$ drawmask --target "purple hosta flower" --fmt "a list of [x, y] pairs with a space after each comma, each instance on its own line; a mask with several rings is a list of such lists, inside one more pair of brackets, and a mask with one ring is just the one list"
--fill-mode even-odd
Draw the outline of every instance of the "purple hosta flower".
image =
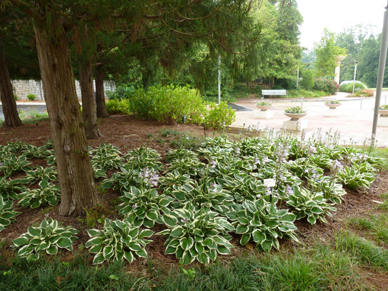
[[214, 160], [213, 160], [209, 163], [211, 164], [211, 168], [215, 168], [217, 166], [217, 162]]
[[345, 168], [344, 167], [340, 161], [336, 160], [335, 159], [334, 166], [335, 170], [336, 168], [341, 169]]
[[265, 187], [265, 194], [268, 195], [272, 194], [272, 192], [270, 188], [266, 186]]
[[49, 213], [47, 213], [44, 215], [46, 219], [49, 218]]
[[309, 149], [309, 153], [312, 154], [316, 153], [317, 151], [316, 147], [312, 146], [310, 146]]
[[183, 223], [187, 223], [188, 221], [188, 219], [186, 217], [185, 219], [181, 219], [179, 220]]
[[255, 160], [254, 164], [257, 165], [261, 163], [259, 159], [256, 157]]
[[89, 155], [92, 155], [92, 150], [90, 150], [88, 151]]
[[217, 184], [211, 183], [210, 185], [210, 189], [208, 189], [212, 192], [213, 192], [217, 193], [219, 189], [218, 188], [219, 185]]
[[267, 156], [263, 156], [262, 161], [263, 165], [266, 163], [271, 161]]
[[289, 186], [287, 186], [286, 193], [285, 192], [286, 197], [290, 197], [288, 196], [291, 195], [294, 193], [291, 187]]
[[240, 148], [236, 148], [236, 155], [240, 155]]
[[287, 180], [282, 173], [281, 175], [280, 173], [279, 178], [281, 181], [286, 181]]
[[256, 196], [259, 200], [262, 196], [260, 194], [257, 194]]
[[136, 205], [138, 204], [134, 204], [133, 207], [135, 210], [136, 210], [138, 206]]

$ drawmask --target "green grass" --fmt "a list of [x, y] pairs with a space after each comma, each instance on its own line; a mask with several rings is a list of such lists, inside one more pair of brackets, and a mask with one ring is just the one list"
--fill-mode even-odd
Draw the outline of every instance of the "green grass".
[[353, 257], [358, 261], [364, 265], [380, 268], [385, 269], [383, 270], [388, 271], [388, 250], [385, 249], [376, 245], [372, 242], [349, 232], [342, 232], [336, 235], [336, 247], [337, 251], [345, 251]]
[[377, 243], [382, 243], [380, 242], [388, 243], [388, 215], [386, 214], [374, 214], [367, 218], [363, 217], [364, 218], [356, 218], [350, 219], [350, 223], [353, 225], [357, 226], [362, 230], [363, 230], [369, 235], [373, 236]]
[[364, 288], [355, 270], [356, 266], [355, 260], [346, 254], [337, 252], [321, 244], [316, 244], [312, 249], [304, 249], [300, 248], [294, 252], [284, 251], [277, 253], [244, 253], [238, 256], [226, 258], [208, 266], [184, 266], [185, 270], [190, 270], [190, 275], [184, 272], [181, 266], [174, 266], [166, 268], [164, 264], [158, 265], [150, 260], [140, 262], [139, 267], [145, 270], [140, 273], [127, 269], [128, 265], [118, 262], [113, 262], [106, 266], [90, 267], [86, 255], [75, 255], [74, 259], [68, 262], [62, 262], [57, 258], [52, 259], [44, 258], [37, 262], [27, 262], [22, 259], [14, 258], [9, 266], [5, 258], [0, 255], [0, 290], [161, 290], [166, 291], [205, 290], [317, 290], [340, 289], [358, 290]]

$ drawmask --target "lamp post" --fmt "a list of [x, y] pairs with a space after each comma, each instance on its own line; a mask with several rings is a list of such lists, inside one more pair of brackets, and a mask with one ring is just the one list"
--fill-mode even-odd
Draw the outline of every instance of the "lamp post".
[[355, 83], [356, 77], [357, 67], [358, 61], [356, 60], [354, 60], [355, 68], [354, 73], [353, 88], [353, 93], [354, 95], [355, 87]]

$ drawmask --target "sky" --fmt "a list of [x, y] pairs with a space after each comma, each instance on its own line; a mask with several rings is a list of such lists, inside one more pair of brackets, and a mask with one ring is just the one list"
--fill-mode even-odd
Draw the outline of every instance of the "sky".
[[331, 31], [337, 33], [352, 25], [359, 24], [371, 24], [376, 26], [376, 32], [379, 33], [382, 31], [385, 8], [387, 5], [387, 0], [297, 0], [298, 8], [304, 19], [304, 21], [300, 28], [301, 33], [300, 40], [302, 46], [311, 49], [314, 47], [314, 43], [319, 41], [323, 33], [325, 27]]

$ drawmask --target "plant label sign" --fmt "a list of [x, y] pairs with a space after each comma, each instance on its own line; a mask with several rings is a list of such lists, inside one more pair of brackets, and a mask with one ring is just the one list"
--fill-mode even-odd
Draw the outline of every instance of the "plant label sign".
[[263, 182], [264, 182], [264, 186], [271, 187], [275, 187], [276, 183], [276, 180], [274, 179], [264, 179]]

